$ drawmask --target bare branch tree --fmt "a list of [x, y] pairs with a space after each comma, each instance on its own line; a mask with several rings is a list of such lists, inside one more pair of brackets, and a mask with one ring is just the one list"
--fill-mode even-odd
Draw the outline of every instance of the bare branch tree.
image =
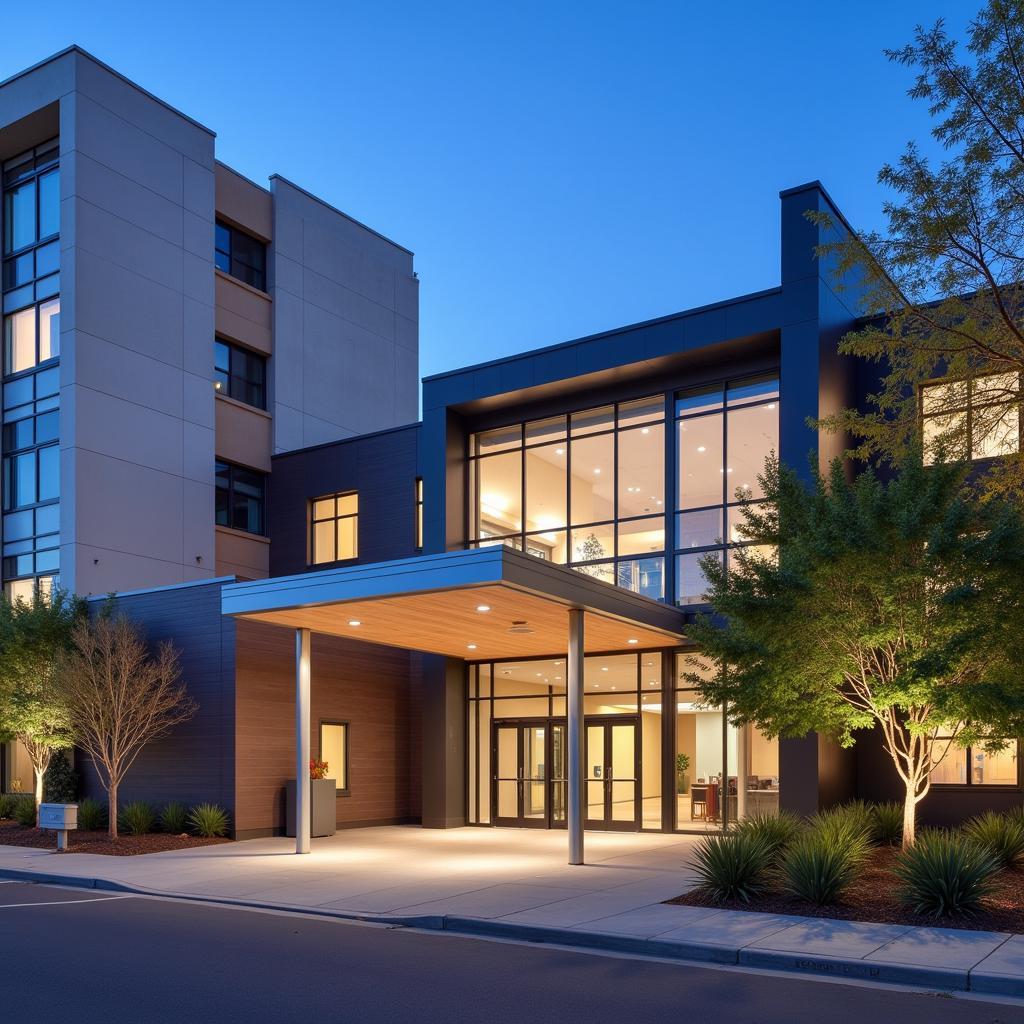
[[153, 655], [138, 628], [123, 617], [103, 617], [79, 623], [72, 633], [72, 649], [61, 659], [58, 670], [78, 744], [86, 751], [109, 796], [109, 837], [117, 839], [118, 788], [146, 744], [193, 717], [197, 707], [180, 682], [179, 654], [170, 642], [162, 642]]

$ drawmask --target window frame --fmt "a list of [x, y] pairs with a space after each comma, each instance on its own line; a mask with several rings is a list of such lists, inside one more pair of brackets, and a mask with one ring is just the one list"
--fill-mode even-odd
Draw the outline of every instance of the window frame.
[[[962, 458], [965, 462], [987, 462], [994, 459], [1011, 457], [1024, 451], [1024, 374], [1009, 369], [1005, 374], [1017, 373], [1017, 393], [1019, 397], [1016, 403], [1017, 419], [1017, 451], [998, 455], [975, 455], [973, 422], [975, 409], [997, 408], [1002, 404], [999, 400], [976, 401], [975, 394], [978, 381], [991, 377], [1004, 376], [999, 372], [981, 375], [969, 379], [960, 377], [938, 378], [922, 382], [917, 387], [918, 421], [921, 433], [922, 455], [926, 466], [934, 463], [924, 446], [925, 422], [947, 416], [964, 415], [964, 452]], [[959, 404], [933, 412], [925, 412], [925, 393], [931, 389], [935, 389], [964, 382], [967, 386], [966, 404]], [[1005, 406], [1010, 409], [1015, 403], [1008, 399]]]
[[350, 776], [350, 760], [351, 723], [349, 719], [329, 718], [320, 718], [318, 725], [318, 759], [323, 761], [323, 732], [324, 726], [334, 726], [342, 728], [343, 732], [344, 756], [344, 763], [343, 768], [344, 776], [342, 780], [344, 787], [338, 787], [336, 778], [335, 797], [347, 797], [351, 795]]
[[[215, 220], [214, 255], [214, 266], [223, 273], [263, 293], [267, 293], [267, 242], [255, 235], [228, 222], [218, 216]], [[256, 266], [236, 254], [235, 236], [240, 236], [258, 245], [262, 254], [261, 266]], [[225, 230], [228, 235], [228, 249], [224, 249], [218, 244], [217, 229]], [[259, 284], [255, 283], [242, 273], [236, 272], [239, 266], [253, 274], [258, 274]], [[217, 260], [218, 255], [226, 258], [228, 270], [220, 266]]]
[[[360, 549], [359, 532], [360, 508], [359, 491], [354, 489], [325, 494], [307, 500], [307, 519], [308, 534], [307, 553], [307, 565], [319, 567], [358, 562]], [[350, 519], [354, 521], [354, 544], [355, 554], [344, 558], [326, 559], [322, 561], [316, 561], [316, 525], [329, 522], [334, 524], [332, 532], [334, 555], [338, 555], [338, 542], [337, 531], [339, 521]], [[334, 515], [317, 519], [315, 510], [317, 502], [334, 501]], [[356, 501], [356, 511], [351, 513], [338, 513], [338, 500], [347, 497], [354, 497]]]
[[[621, 571], [635, 566], [638, 571], [645, 571], [639, 563], [660, 561], [661, 598], [651, 598], [665, 604], [670, 598], [668, 531], [671, 513], [667, 490], [670, 480], [667, 463], [669, 447], [666, 392], [644, 392], [609, 401], [588, 401], [554, 414], [526, 418], [501, 425], [484, 427], [467, 433], [465, 453], [466, 535], [464, 545], [470, 549], [504, 543], [528, 554], [532, 538], [551, 533], [565, 533], [566, 543], [565, 567], [593, 576], [593, 570], [610, 573], [612, 580], [619, 580]], [[652, 428], [662, 428], [662, 487], [666, 489], [659, 512], [619, 517], [620, 495], [619, 436]], [[612, 442], [613, 480], [612, 478], [611, 518], [582, 523], [572, 523], [572, 474], [573, 442], [611, 436]], [[480, 477], [476, 467], [487, 460], [512, 454], [519, 454], [520, 530], [483, 538], [478, 536], [479, 530], [475, 513], [480, 504]], [[565, 525], [548, 530], [526, 530], [527, 482], [526, 456], [529, 451], [564, 444], [565, 452]], [[641, 554], [619, 554], [619, 531], [624, 524], [661, 520], [664, 539], [662, 549]], [[571, 558], [573, 532], [596, 528], [611, 528], [611, 551], [595, 559], [575, 560]], [[482, 454], [473, 450], [475, 437], [493, 430], [517, 432], [517, 439], [505, 447]], [[526, 434], [529, 423], [562, 421], [561, 441], [544, 435], [532, 441]], [[596, 429], [574, 425], [573, 417], [609, 409], [611, 422]], [[628, 419], [628, 408], [644, 401], [659, 409], [650, 419]]]
[[[267, 537], [267, 473], [249, 466], [238, 464], [222, 458], [215, 458], [215, 525], [253, 536]], [[259, 508], [260, 512], [260, 531], [254, 531], [228, 523], [217, 522], [217, 496], [221, 493], [226, 493], [227, 497], [228, 519], [234, 506], [235, 476], [237, 471], [251, 473], [260, 478]], [[228, 471], [228, 485], [225, 489], [217, 485], [218, 466], [225, 466]]]
[[[1024, 767], [1021, 762], [1022, 743], [1021, 738], [1007, 737], [1008, 743], [1016, 745], [1016, 760], [1017, 779], [1016, 783], [975, 783], [972, 778], [972, 766], [974, 749], [982, 749], [971, 746], [963, 747], [955, 744], [950, 748], [963, 750], [965, 757], [965, 782], [946, 782], [930, 781], [931, 787], [946, 790], [969, 790], [981, 792], [1018, 792], [1024, 789]], [[947, 735], [937, 735], [934, 742], [944, 741], [951, 738]]]
[[[267, 407], [267, 359], [266, 355], [235, 342], [220, 335], [214, 335], [214, 386], [216, 394], [237, 401], [250, 407], [266, 411]], [[236, 359], [249, 361], [259, 368], [259, 380], [255, 382], [236, 369]], [[228, 367], [224, 371], [217, 363], [217, 345], [223, 345], [227, 349]], [[261, 401], [257, 403], [249, 399], [248, 390], [258, 386]], [[220, 374], [224, 375], [227, 389], [220, 387]], [[241, 394], [236, 393], [236, 385]]]

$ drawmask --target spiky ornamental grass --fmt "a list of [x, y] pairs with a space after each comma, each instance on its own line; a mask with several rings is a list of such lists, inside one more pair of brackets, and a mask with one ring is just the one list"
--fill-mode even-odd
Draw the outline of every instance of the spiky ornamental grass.
[[991, 853], [962, 834], [926, 829], [920, 832], [914, 845], [901, 851], [893, 871], [901, 883], [901, 900], [917, 913], [937, 917], [976, 914], [982, 907], [984, 899], [994, 891], [993, 879], [999, 868], [999, 862]]
[[227, 836], [230, 824], [227, 812], [219, 806], [211, 803], [202, 803], [192, 808], [189, 813], [187, 821], [192, 831], [198, 836], [208, 838]]
[[783, 810], [776, 814], [758, 814], [746, 818], [737, 825], [734, 834], [749, 836], [762, 842], [768, 849], [773, 862], [781, 855], [804, 830], [806, 826], [803, 820], [791, 812]]
[[179, 835], [186, 831], [188, 816], [188, 811], [184, 805], [176, 801], [171, 801], [162, 808], [159, 818], [161, 830], [168, 834]]
[[895, 845], [900, 843], [902, 839], [904, 820], [904, 806], [896, 800], [872, 805], [872, 815], [873, 841], [879, 845]]
[[694, 868], [703, 890], [715, 900], [749, 902], [763, 894], [766, 888], [766, 877], [773, 860], [772, 851], [762, 838], [752, 833], [737, 832], [732, 834], [705, 836], [696, 846]]
[[124, 806], [121, 810], [119, 824], [120, 828], [130, 835], [143, 835], [154, 831], [157, 819], [156, 812], [150, 804], [144, 801], [132, 801]]
[[78, 803], [78, 825], [81, 830], [94, 831], [105, 828], [107, 823], [107, 807], [96, 800], [91, 798], [85, 798]]
[[963, 825], [962, 831], [965, 836], [992, 855], [1002, 868], [1013, 868], [1019, 865], [1024, 857], [1024, 824], [1007, 815], [1001, 815], [990, 811], [971, 819]]
[[868, 849], [868, 838], [863, 832], [858, 833], [848, 820], [841, 827], [835, 824], [835, 819], [828, 819], [823, 827], [812, 827], [796, 839], [786, 852], [781, 864], [782, 884], [784, 891], [798, 898], [817, 905], [830, 905], [839, 901], [843, 893], [856, 879], [862, 868]]

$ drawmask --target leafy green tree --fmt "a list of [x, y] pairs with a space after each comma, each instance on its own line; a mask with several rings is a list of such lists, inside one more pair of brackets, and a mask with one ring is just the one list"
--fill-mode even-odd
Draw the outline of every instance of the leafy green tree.
[[84, 606], [80, 600], [60, 592], [48, 596], [38, 594], [30, 601], [0, 598], [0, 738], [20, 741], [27, 754], [34, 773], [34, 795], [37, 808], [43, 797], [43, 780], [54, 751], [71, 747], [74, 737], [67, 704], [56, 674], [57, 658], [69, 647], [74, 624], [82, 615]]
[[861, 729], [877, 728], [904, 788], [904, 846], [914, 843], [916, 807], [929, 791], [932, 773], [956, 744], [1001, 748], [1009, 737], [1024, 735], [1024, 682], [1020, 670], [1024, 641], [1024, 523], [1015, 503], [996, 498], [982, 504], [969, 498], [963, 465], [939, 464], [928, 468], [911, 459], [903, 473], [885, 483], [868, 470], [851, 481], [837, 460], [826, 477], [815, 471], [811, 487], [773, 457], [765, 468], [765, 504], [744, 507], [744, 531], [755, 544], [773, 546], [777, 557], [738, 549], [734, 570], [727, 572], [715, 557], [703, 560], [711, 603], [718, 616], [699, 619], [692, 631], [705, 660], [688, 678], [708, 703], [725, 706], [736, 724], [754, 723], [769, 736], [799, 737], [816, 730], [850, 747]]
[[[918, 27], [913, 42], [886, 55], [917, 72], [909, 96], [927, 103], [933, 121], [932, 136], [945, 150], [941, 161], [929, 161], [916, 144], [909, 144], [900, 160], [881, 169], [878, 180], [894, 194], [884, 207], [888, 231], [850, 236], [819, 251], [836, 265], [837, 278], [855, 282], [870, 323], [842, 339], [841, 350], [880, 363], [883, 379], [866, 412], [848, 411], [822, 422], [822, 427], [852, 436], [855, 455], [901, 464], [920, 444], [919, 386], [939, 376], [955, 383], [929, 393], [931, 432], [925, 444], [956, 458], [1011, 453], [991, 464], [983, 482], [988, 493], [1018, 493], [1024, 484], [1024, 455], [1017, 454], [1021, 375], [1024, 362], [1024, 0], [990, 0], [970, 25], [965, 48], [950, 38], [941, 19], [931, 28]], [[827, 215], [814, 214], [811, 219], [827, 223]], [[971, 420], [961, 412], [970, 404]]]

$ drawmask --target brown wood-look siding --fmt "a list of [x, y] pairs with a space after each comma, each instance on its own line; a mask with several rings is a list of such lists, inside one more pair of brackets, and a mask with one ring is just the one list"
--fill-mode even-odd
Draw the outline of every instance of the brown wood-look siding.
[[[319, 721], [340, 719], [349, 723], [349, 794], [337, 797], [337, 821], [340, 828], [417, 820], [419, 812], [419, 773], [413, 731], [418, 732], [418, 705], [410, 692], [418, 689], [412, 676], [409, 652], [316, 634], [312, 638], [311, 697], [311, 751], [314, 758], [319, 752]], [[235, 697], [236, 705], [236, 832], [241, 837], [281, 832], [284, 826], [284, 786], [295, 775], [294, 732], [295, 644], [294, 631], [240, 620], [237, 625]]]

